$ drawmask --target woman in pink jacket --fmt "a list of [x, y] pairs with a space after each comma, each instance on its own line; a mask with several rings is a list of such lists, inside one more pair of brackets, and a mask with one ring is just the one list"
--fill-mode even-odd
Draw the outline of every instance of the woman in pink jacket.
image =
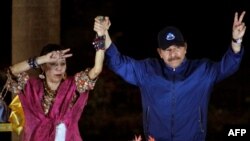
[[[104, 50], [100, 48], [96, 48], [95, 62], [94, 66], [77, 73], [71, 77], [66, 77], [66, 67], [67, 69], [66, 59], [72, 56], [69, 49], [63, 49], [62, 46], [55, 44], [47, 44], [43, 49], [40, 56], [35, 58], [31, 58], [25, 61], [16, 64], [9, 67], [8, 74], [8, 87], [10, 91], [18, 95], [21, 102], [24, 113], [25, 121], [23, 130], [21, 136], [21, 141], [82, 141], [78, 127], [78, 122], [88, 98], [89, 91], [93, 89], [98, 76], [102, 72], [104, 57]], [[38, 77], [30, 76], [26, 71], [36, 68], [41, 68], [42, 72]]]

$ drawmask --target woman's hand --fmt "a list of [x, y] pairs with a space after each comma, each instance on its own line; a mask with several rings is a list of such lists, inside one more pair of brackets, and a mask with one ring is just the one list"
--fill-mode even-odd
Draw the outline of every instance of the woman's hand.
[[111, 21], [110, 23], [109, 17], [105, 16], [106, 17], [102, 16], [97, 16], [95, 19], [94, 26], [94, 30], [97, 34], [98, 36], [102, 36], [106, 34], [106, 32], [108, 32], [110, 25], [111, 27]]
[[58, 51], [53, 51], [49, 53], [46, 54], [46, 55], [38, 57], [37, 59], [37, 63], [40, 65], [44, 63], [48, 63], [55, 62], [61, 59], [65, 59], [70, 57], [74, 54], [68, 52], [71, 50], [69, 48], [64, 50]]

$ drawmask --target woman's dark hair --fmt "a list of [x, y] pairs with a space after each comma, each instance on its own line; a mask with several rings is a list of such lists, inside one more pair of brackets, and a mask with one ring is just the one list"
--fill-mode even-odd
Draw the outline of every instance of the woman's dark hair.
[[44, 55], [52, 51], [64, 50], [63, 49], [65, 48], [63, 46], [56, 44], [49, 44], [45, 45], [42, 49], [41, 54], [40, 52], [40, 56]]

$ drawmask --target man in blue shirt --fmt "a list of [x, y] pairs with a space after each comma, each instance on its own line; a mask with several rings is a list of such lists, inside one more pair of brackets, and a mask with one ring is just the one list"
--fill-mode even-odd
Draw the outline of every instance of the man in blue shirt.
[[156, 59], [149, 58], [142, 60], [136, 60], [130, 57], [122, 55], [111, 40], [107, 30], [111, 24], [109, 18], [105, 17], [102, 23], [97, 18], [95, 19], [94, 30], [101, 35], [105, 35], [106, 62], [109, 68], [120, 76], [129, 83], [137, 86], [140, 88], [142, 101], [143, 113], [143, 121], [144, 133], [146, 137], [152, 136], [157, 141], [201, 141], [205, 140], [207, 127], [207, 116], [209, 97], [213, 87], [216, 83], [233, 74], [238, 70], [243, 55], [242, 40], [245, 33], [246, 27], [243, 21], [245, 11], [239, 15], [236, 11], [232, 29], [232, 41], [228, 49], [220, 61], [216, 62], [207, 59], [195, 60], [190, 60], [186, 58], [187, 44], [178, 28], [171, 26], [169, 26], [161, 30], [158, 35], [158, 42], [159, 46], [157, 49], [159, 55], [161, 59]]

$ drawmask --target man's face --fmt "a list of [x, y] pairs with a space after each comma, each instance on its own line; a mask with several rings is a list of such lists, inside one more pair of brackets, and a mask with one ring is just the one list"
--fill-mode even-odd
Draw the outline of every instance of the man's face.
[[185, 44], [181, 46], [180, 45], [176, 46], [178, 45], [172, 45], [168, 47], [168, 48], [164, 50], [160, 48], [157, 49], [158, 52], [160, 56], [164, 61], [167, 65], [173, 68], [177, 68], [183, 61], [185, 58], [186, 52], [186, 48], [187, 50], [186, 44]]

